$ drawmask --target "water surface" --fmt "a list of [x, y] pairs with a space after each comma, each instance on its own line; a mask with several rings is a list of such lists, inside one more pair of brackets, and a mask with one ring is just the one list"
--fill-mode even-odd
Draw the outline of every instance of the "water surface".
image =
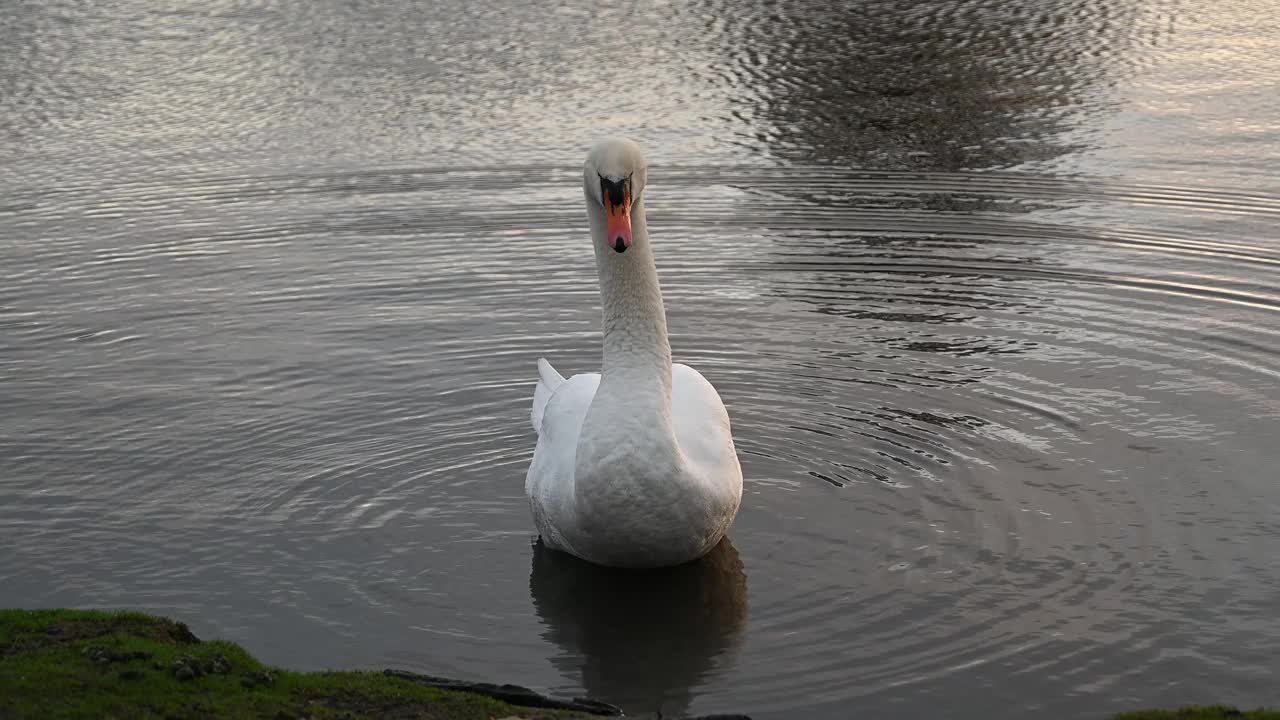
[[[200, 635], [235, 639], [266, 661], [302, 668], [393, 666], [459, 678], [503, 680], [620, 703], [633, 713], [745, 710], [760, 718], [926, 715], [943, 703], [955, 717], [1094, 717], [1136, 706], [1190, 702], [1276, 703], [1280, 633], [1280, 498], [1274, 441], [1280, 433], [1280, 190], [1273, 172], [1280, 155], [1280, 26], [1267, 3], [1234, 0], [1207, 11], [1172, 2], [674, 3], [603, 5], [571, 1], [517, 10], [500, 3], [213, 3], [161, 10], [146, 2], [18, 4], [0, 13], [0, 225], [0, 606], [125, 606], [180, 616]], [[730, 409], [747, 483], [732, 541], [698, 565], [641, 576], [594, 569], [536, 548], [522, 482], [534, 441], [527, 417], [538, 355], [571, 373], [599, 366], [598, 301], [577, 169], [589, 138], [617, 131], [642, 140], [651, 158], [649, 209], [676, 354], [715, 382]]]

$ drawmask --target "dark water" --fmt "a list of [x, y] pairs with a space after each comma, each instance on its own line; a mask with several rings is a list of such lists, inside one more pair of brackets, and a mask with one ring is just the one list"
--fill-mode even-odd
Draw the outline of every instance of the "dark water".
[[[619, 702], [633, 712], [746, 710], [761, 718], [899, 716], [1091, 718], [1150, 703], [1280, 703], [1280, 181], [1280, 21], [1272, 3], [1062, 2], [614, 3], [209, 2], [183, 7], [136, 2], [14, 2], [0, 9], [0, 583], [0, 606], [129, 606], [184, 617], [199, 635], [235, 639], [267, 661], [301, 668], [393, 666], [462, 678], [498, 679]], [[615, 132], [641, 139], [651, 156], [649, 207], [677, 354], [716, 382], [731, 411], [748, 485], [731, 543], [703, 564], [641, 577], [598, 570], [536, 551], [522, 486], [534, 439], [526, 421], [537, 355], [570, 372], [598, 366], [598, 302], [577, 169], [589, 139]]]

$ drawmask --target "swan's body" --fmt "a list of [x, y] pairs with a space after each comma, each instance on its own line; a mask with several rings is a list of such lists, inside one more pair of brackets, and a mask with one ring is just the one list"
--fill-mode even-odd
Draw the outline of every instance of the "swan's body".
[[629, 567], [674, 566], [703, 556], [721, 540], [738, 511], [742, 492], [742, 478], [726, 410], [715, 388], [694, 369], [671, 361], [664, 307], [643, 212], [644, 163], [638, 147], [627, 141], [605, 141], [591, 150], [584, 171], [584, 186], [603, 304], [603, 371], [564, 378], [545, 360], [539, 360], [531, 420], [539, 438], [525, 483], [536, 526], [545, 544], [598, 564]]

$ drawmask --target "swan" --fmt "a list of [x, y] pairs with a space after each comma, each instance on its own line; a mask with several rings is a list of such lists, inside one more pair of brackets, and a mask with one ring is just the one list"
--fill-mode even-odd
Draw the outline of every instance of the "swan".
[[544, 358], [540, 358], [530, 420], [538, 437], [525, 483], [534, 521], [544, 545], [599, 565], [638, 568], [674, 566], [702, 557], [719, 543], [737, 514], [744, 485], [727, 411], [717, 391], [699, 372], [686, 365], [672, 363], [663, 300], [643, 209], [647, 169], [640, 146], [627, 139], [609, 139], [592, 146], [584, 162], [583, 185], [603, 307], [603, 372], [578, 374], [566, 379]]

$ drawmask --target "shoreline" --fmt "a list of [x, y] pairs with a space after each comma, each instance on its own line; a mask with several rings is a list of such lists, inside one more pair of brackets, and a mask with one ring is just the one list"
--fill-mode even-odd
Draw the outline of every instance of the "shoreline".
[[[272, 720], [394, 718], [398, 720], [580, 720], [625, 716], [620, 707], [584, 698], [558, 698], [518, 685], [454, 680], [401, 670], [297, 672], [263, 664], [234, 642], [200, 640], [183, 622], [138, 612], [60, 609], [0, 609], [0, 717], [50, 720], [80, 718], [268, 718]], [[744, 714], [690, 716], [680, 720], [751, 720]]]
[[[199, 640], [183, 622], [138, 612], [59, 609], [0, 609], [0, 717], [49, 719], [206, 717], [211, 718], [268, 718], [272, 720], [394, 718], [398, 720], [578, 720], [625, 716], [622, 709], [607, 703], [581, 698], [558, 698], [519, 685], [460, 681], [401, 670], [296, 672], [263, 664], [234, 642]], [[1195, 706], [1171, 710], [1142, 710], [1114, 715], [1114, 720], [1280, 720], [1280, 711], [1262, 709], [1243, 711], [1227, 706]], [[746, 714], [718, 714], [685, 717], [680, 720], [751, 720]]]

